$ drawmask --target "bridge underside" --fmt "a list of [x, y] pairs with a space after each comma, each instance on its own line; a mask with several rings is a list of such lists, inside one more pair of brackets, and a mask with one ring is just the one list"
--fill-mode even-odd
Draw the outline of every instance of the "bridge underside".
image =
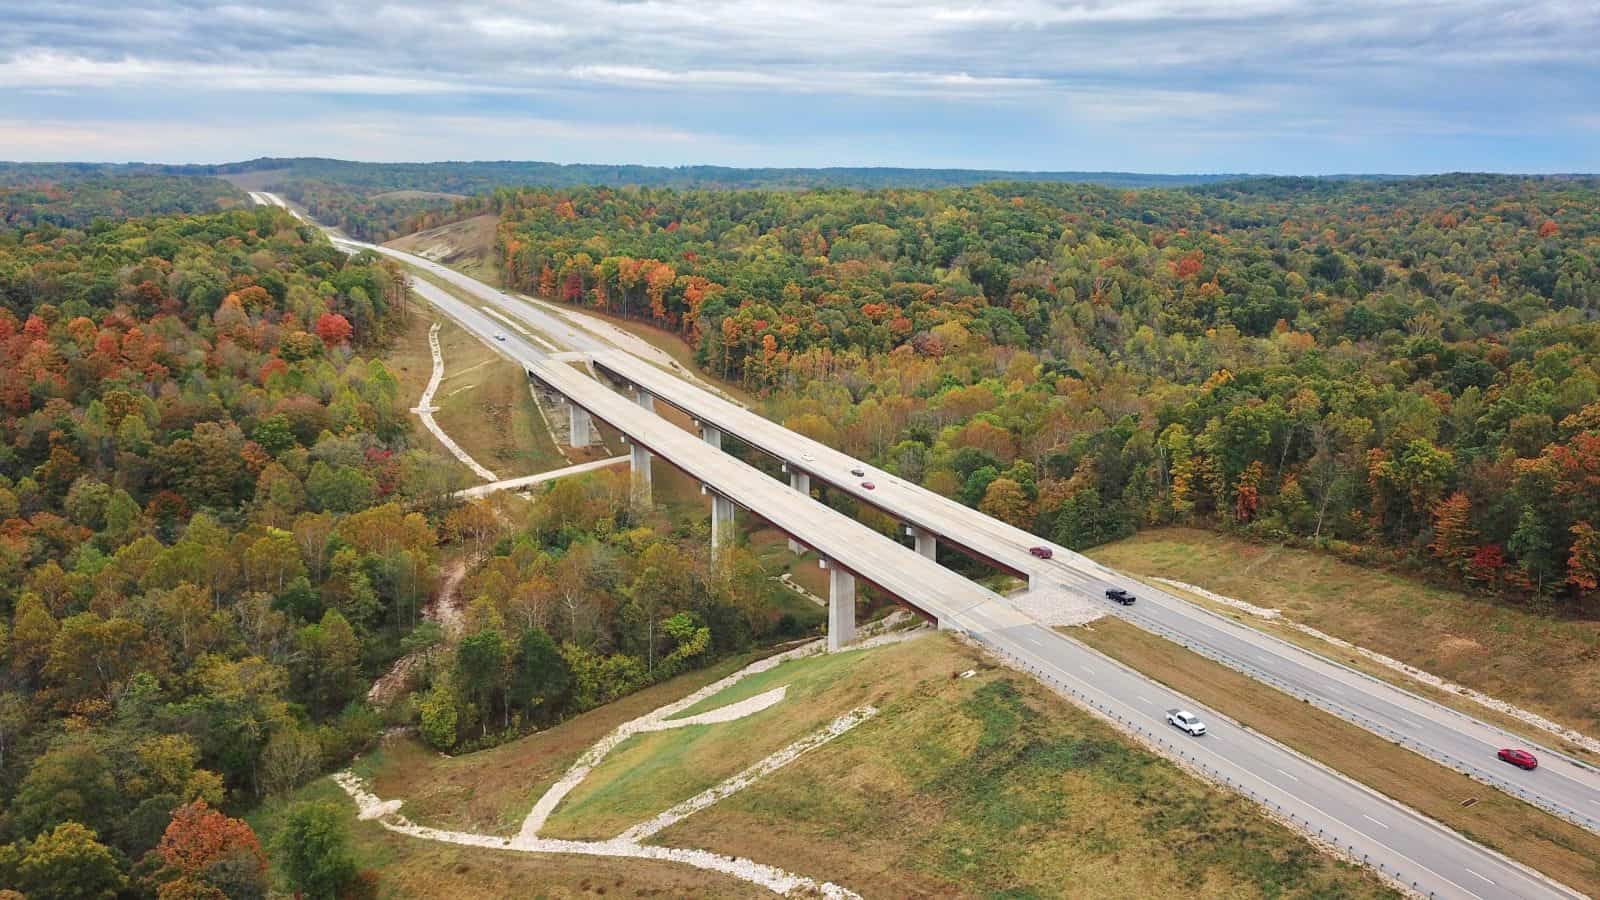
[[[829, 570], [829, 613], [828, 646], [830, 652], [844, 648], [856, 638], [857, 581], [868, 583], [881, 594], [932, 624], [939, 625], [934, 614], [920, 607], [910, 598], [904, 597], [878, 583], [824, 557], [819, 562]], [[661, 455], [618, 423], [604, 419], [567, 397], [575, 417], [582, 416], [586, 422], [603, 422], [622, 434], [629, 444], [634, 501], [647, 505], [651, 502], [651, 463], [657, 458], [687, 474], [692, 474], [667, 456]], [[712, 499], [712, 544], [714, 554], [732, 542], [735, 503], [706, 484], [703, 489]], [[793, 533], [754, 510], [748, 510], [751, 514], [785, 536], [792, 548], [802, 549], [810, 545], [803, 535]], [[701, 435], [705, 442], [720, 446], [721, 432], [709, 426]], [[809, 480], [801, 472], [799, 478], [791, 481], [792, 486], [809, 488]], [[534, 372], [528, 371], [529, 379], [543, 382]], [[553, 386], [546, 384], [556, 394], [562, 393]]]

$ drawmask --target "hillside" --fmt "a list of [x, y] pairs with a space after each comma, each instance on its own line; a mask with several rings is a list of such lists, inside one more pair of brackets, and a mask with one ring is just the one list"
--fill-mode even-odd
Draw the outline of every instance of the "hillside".
[[[366, 804], [400, 802], [397, 813], [359, 827], [362, 851], [390, 862], [472, 845], [467, 833], [485, 834], [484, 847], [514, 837], [511, 849], [477, 851], [470, 879], [492, 854], [547, 877], [557, 891], [572, 888], [560, 856], [519, 854], [544, 839], [603, 840], [624, 831], [651, 847], [709, 850], [787, 873], [871, 896], [1145, 896], [1167, 889], [1240, 897], [1387, 896], [1388, 892], [1360, 871], [1334, 863], [1239, 799], [1220, 794], [1121, 739], [1115, 732], [1029, 681], [991, 666], [952, 637], [926, 632], [907, 641], [858, 651], [759, 664], [754, 672], [727, 667], [677, 680], [485, 754], [442, 760], [393, 743], [358, 764]], [[628, 721], [655, 722], [595, 760], [537, 826], [522, 821], [589, 744]], [[434, 873], [425, 890], [459, 894], [465, 881]], [[713, 803], [690, 799], [720, 783], [743, 786]], [[443, 845], [412, 826], [455, 830]], [[727, 721], [670, 728], [674, 720], [720, 716]], [[624, 876], [627, 887], [641, 884], [642, 871]], [[689, 801], [682, 811], [662, 817], [663, 810]]]
[[1600, 228], [1600, 179], [1457, 175], [1377, 184], [1278, 179], [1173, 191], [1020, 183], [960, 189], [788, 193], [589, 189], [501, 191], [485, 202], [500, 213], [501, 274], [510, 288], [660, 324], [695, 345], [701, 366], [769, 397], [766, 412], [789, 426], [1072, 548], [1086, 548], [1155, 524], [1199, 525], [1330, 544], [1352, 554], [1424, 568], [1441, 581], [1494, 596], [1554, 599], [1584, 610], [1600, 590], [1600, 462], [1600, 278], [1592, 237]]

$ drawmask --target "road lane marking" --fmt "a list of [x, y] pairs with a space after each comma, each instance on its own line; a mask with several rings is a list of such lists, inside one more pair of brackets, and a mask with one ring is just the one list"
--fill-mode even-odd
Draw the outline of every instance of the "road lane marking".
[[1141, 695], [1137, 696], [1137, 698], [1140, 701], [1146, 703], [1152, 703], [1149, 699]]
[[1364, 818], [1387, 829], [1391, 826], [1384, 823], [1365, 814], [1363, 814], [1363, 818]]
[[1086, 673], [1092, 675], [1094, 674], [1094, 670], [1087, 665], [1080, 664], [1080, 669]]
[[1297, 777], [1280, 768], [1276, 769], [1276, 771], [1285, 776], [1296, 782], [1301, 781]]
[[1479, 873], [1478, 873], [1470, 868], [1463, 866], [1464, 870], [1487, 883], [1494, 885], [1497, 883]]

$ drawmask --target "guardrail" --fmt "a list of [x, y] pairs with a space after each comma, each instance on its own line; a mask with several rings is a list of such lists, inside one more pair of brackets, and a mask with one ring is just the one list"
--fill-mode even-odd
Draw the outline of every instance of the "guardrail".
[[1381, 737], [1483, 784], [1511, 795], [1579, 827], [1600, 833], [1600, 821], [1555, 803], [1487, 773], [1480, 767], [1412, 738], [1387, 726], [1302, 689], [1256, 666], [1227, 655], [1148, 618], [1125, 610], [1122, 617], [1157, 635], [1211, 660], [1258, 680], [1341, 719], [1357, 725]]
[[1054, 690], [1071, 698], [1080, 706], [1109, 721], [1169, 758], [1175, 758], [1207, 779], [1224, 786], [1271, 811], [1280, 820], [1304, 834], [1323, 842], [1345, 858], [1377, 871], [1380, 876], [1417, 895], [1429, 898], [1457, 896], [1444, 885], [1424, 886], [1430, 873], [1407, 872], [1399, 866], [1373, 858], [1370, 851], [1363, 852], [1352, 840], [1340, 836], [1330, 824], [1317, 825], [1310, 818], [1293, 813], [1280, 803], [1257, 791], [1205, 761], [1198, 755], [1117, 711], [1051, 673], [1028, 662], [980, 635], [966, 631], [967, 636], [1004, 660], [1013, 668], [1031, 675]]

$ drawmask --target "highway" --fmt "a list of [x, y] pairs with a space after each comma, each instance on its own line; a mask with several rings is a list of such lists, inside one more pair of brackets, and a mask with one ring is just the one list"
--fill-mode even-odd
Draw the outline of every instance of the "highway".
[[[517, 330], [424, 279], [412, 279], [415, 293], [573, 402], [696, 479], [846, 569], [934, 615], [943, 627], [959, 630], [1131, 730], [1171, 746], [1184, 763], [1257, 799], [1274, 813], [1422, 893], [1443, 897], [1574, 897], [1581, 896], [1253, 732], [1240, 727], [1018, 612], [1002, 597], [820, 503], [804, 500], [785, 484], [724, 453], [707, 452], [706, 443], [558, 359]], [[572, 323], [427, 260], [384, 248], [338, 239], [340, 246], [386, 254], [457, 286], [479, 300], [509, 310], [511, 306], [527, 309], [531, 314], [514, 313], [551, 339], [565, 344]], [[1165, 724], [1164, 710], [1182, 706], [1198, 712], [1211, 728], [1207, 737], [1190, 738]], [[613, 350], [592, 335], [575, 335], [569, 348], [607, 355]], [[963, 516], [949, 524], [970, 530], [972, 516], [993, 522], [956, 503]], [[817, 444], [815, 467], [830, 461], [821, 451], [853, 461]], [[1046, 570], [1068, 574], [1065, 566]], [[743, 437], [737, 427], [725, 431]]]
[[[595, 364], [697, 418], [811, 475], [813, 482], [822, 482], [904, 522], [944, 537], [948, 534], [975, 553], [1030, 576], [1031, 591], [1069, 590], [1098, 602], [1115, 615], [1309, 701], [1331, 713], [1594, 831], [1600, 821], [1600, 772], [1565, 755], [1268, 634], [1233, 621], [1109, 569], [1077, 553], [1002, 522], [794, 432], [615, 350], [594, 354]], [[1509, 746], [1530, 747], [1541, 759], [1541, 768], [1528, 772], [1497, 760], [1496, 750]], [[1141, 599], [1133, 607], [1106, 602], [1103, 592], [1112, 585], [1130, 590]], [[1037, 559], [1028, 550], [1038, 545], [1052, 548], [1051, 560]], [[852, 468], [866, 472], [862, 477], [851, 476]]]

